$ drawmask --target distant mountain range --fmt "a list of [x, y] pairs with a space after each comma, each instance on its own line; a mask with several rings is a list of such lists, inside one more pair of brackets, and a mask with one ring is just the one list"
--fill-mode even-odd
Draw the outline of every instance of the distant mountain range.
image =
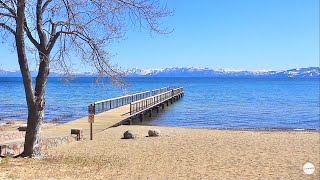
[[[225, 70], [215, 70], [207, 68], [195, 68], [193, 67], [189, 68], [179, 67], [174, 68], [152, 69], [140, 69], [136, 68], [130, 69], [126, 71], [126, 77], [219, 77], [250, 78], [319, 78], [320, 74], [320, 67], [299, 68], [281, 71], [247, 71]], [[0, 77], [21, 77], [20, 71], [6, 71], [0, 69]], [[90, 72], [81, 72], [72, 74], [77, 77], [94, 77], [95, 75]], [[61, 77], [64, 75], [57, 73], [50, 73], [50, 77]], [[36, 72], [30, 72], [34, 78], [36, 76]]]
[[282, 71], [246, 71], [224, 70], [215, 70], [207, 68], [174, 68], [154, 69], [150, 69], [146, 70], [135, 68], [127, 71], [127, 76], [130, 77], [230, 77], [247, 78], [245, 77], [252, 78], [319, 78], [320, 72], [320, 67], [310, 67], [308, 68], [301, 68], [293, 69]]

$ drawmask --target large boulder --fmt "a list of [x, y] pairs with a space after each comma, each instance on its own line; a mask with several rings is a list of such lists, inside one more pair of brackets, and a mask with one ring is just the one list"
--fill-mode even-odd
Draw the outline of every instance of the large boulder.
[[124, 133], [123, 138], [126, 139], [135, 139], [137, 137], [137, 133], [131, 130], [128, 130]]
[[148, 131], [149, 138], [150, 137], [156, 137], [160, 136], [160, 130], [158, 129], [152, 129]]

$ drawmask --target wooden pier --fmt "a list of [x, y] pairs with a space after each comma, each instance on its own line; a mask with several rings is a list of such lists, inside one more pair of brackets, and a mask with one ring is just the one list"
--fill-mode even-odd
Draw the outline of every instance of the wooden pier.
[[[158, 112], [166, 106], [168, 106], [184, 96], [184, 91], [183, 87], [167, 87], [143, 92], [124, 96], [100, 101], [91, 104], [88, 108], [89, 114], [91, 113], [94, 117], [94, 121], [92, 124], [88, 122], [88, 116], [79, 119], [55, 126], [49, 129], [44, 129], [41, 134], [42, 139], [52, 139], [48, 142], [54, 141], [58, 138], [64, 137], [66, 138], [71, 136], [72, 131], [74, 132], [81, 131], [81, 139], [89, 139], [91, 136], [108, 128], [124, 124], [132, 124], [133, 121], [143, 121], [145, 115], [151, 117], [153, 113]], [[17, 155], [17, 153], [22, 152], [23, 148], [24, 138], [18, 139], [10, 139], [0, 143], [0, 155]], [[10, 147], [19, 147], [17, 151]], [[45, 146], [50, 148], [50, 144]], [[92, 131], [89, 130], [92, 126]], [[63, 144], [63, 142], [57, 144]]]
[[[91, 106], [92, 107], [94, 116], [94, 122], [92, 123], [92, 127], [93, 133], [97, 133], [108, 128], [119, 125], [124, 124], [132, 124], [132, 121], [136, 120], [137, 118], [141, 121], [145, 115], [152, 116], [153, 111], [159, 112], [160, 107], [164, 108], [165, 104], [167, 106], [171, 104], [182, 97], [183, 97], [184, 93], [183, 87], [166, 87], [162, 88], [143, 92], [124, 96], [100, 101], [93, 103], [88, 107], [88, 112]], [[82, 129], [84, 133], [84, 138], [88, 139], [90, 136], [90, 125], [88, 122], [88, 117], [86, 116], [77, 120], [71, 121], [49, 129], [43, 131], [43, 135], [46, 137], [52, 137], [70, 134], [71, 129]]]

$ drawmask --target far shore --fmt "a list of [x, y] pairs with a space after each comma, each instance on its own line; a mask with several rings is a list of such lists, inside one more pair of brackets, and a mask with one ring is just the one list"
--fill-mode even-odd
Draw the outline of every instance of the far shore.
[[[48, 157], [42, 160], [22, 159], [14, 159], [10, 158], [3, 160], [0, 166], [0, 179], [16, 178], [21, 179], [259, 179], [317, 179], [320, 175], [320, 132], [316, 130], [299, 131], [283, 130], [219, 129], [200, 129], [135, 125], [129, 126], [122, 125], [114, 128], [110, 128], [95, 135], [93, 140], [78, 141], [52, 148], [45, 152]], [[310, 176], [304, 173], [303, 166], [308, 162], [314, 164], [316, 170]], [[137, 133], [137, 139], [122, 139], [125, 130], [131, 130]], [[147, 137], [149, 129], [159, 129], [161, 133], [160, 137]]]

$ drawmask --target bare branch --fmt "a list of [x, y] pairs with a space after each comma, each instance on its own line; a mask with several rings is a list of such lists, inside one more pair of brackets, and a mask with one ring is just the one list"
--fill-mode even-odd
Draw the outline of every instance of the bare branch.
[[1, 13], [0, 11], [0, 16], [8, 17], [16, 19], [16, 16], [11, 14], [5, 13]]
[[44, 12], [49, 4], [50, 2], [51, 4], [52, 0], [46, 0], [43, 6], [42, 7], [42, 12]]
[[46, 37], [44, 32], [42, 28], [43, 28], [43, 17], [42, 4], [42, 0], [37, 0], [36, 13], [36, 24], [38, 35], [39, 35], [40, 43], [41, 44], [44, 46], [46, 45]]
[[55, 33], [50, 39], [48, 44], [46, 48], [48, 52], [52, 52], [51, 51], [59, 37], [61, 33], [59, 32], [57, 33]]
[[24, 25], [25, 23], [24, 29], [26, 33], [28, 38], [33, 44], [38, 50], [40, 46], [40, 45], [35, 39], [32, 35], [27, 23], [26, 19], [24, 22]]
[[174, 30], [168, 31], [168, 29], [162, 29], [160, 28], [160, 24], [157, 19], [164, 17], [169, 16], [173, 14], [173, 12], [169, 10], [165, 7], [160, 7], [156, 4], [159, 4], [157, 0], [153, 0], [149, 1], [145, 0], [146, 1], [128, 0], [116, 0], [120, 3], [127, 7], [129, 11], [129, 14], [133, 14], [139, 22], [140, 26], [142, 26], [142, 21], [145, 20], [149, 27], [151, 31], [153, 31], [160, 34], [168, 34], [172, 32]]
[[7, 5], [4, 1], [0, 0], [0, 4], [3, 5], [1, 6], [8, 10], [11, 14], [11, 15], [16, 16], [16, 11], [12, 8]]
[[7, 30], [13, 34], [15, 37], [16, 33], [11, 27], [10, 27], [4, 23], [0, 23], [0, 27], [1, 27]]

